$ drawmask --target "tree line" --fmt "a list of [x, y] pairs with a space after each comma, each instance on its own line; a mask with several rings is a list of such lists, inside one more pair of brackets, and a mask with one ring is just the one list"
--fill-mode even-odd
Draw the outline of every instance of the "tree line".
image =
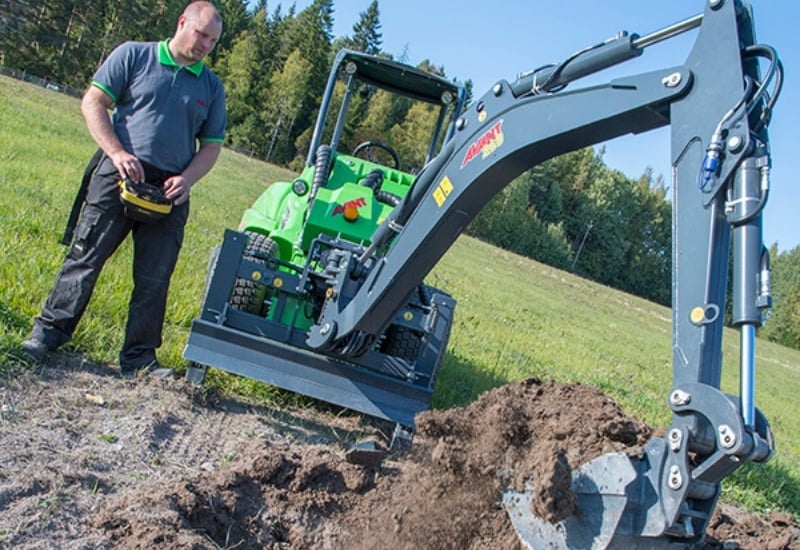
[[[504, 188], [469, 226], [468, 233], [509, 250], [665, 305], [671, 302], [671, 206], [664, 181], [648, 170], [635, 180], [604, 164], [602, 149], [587, 148], [550, 160], [528, 171]], [[225, 83], [228, 112], [228, 145], [250, 151], [260, 159], [299, 170], [305, 159], [316, 114], [334, 54], [345, 47], [406, 62], [402, 52], [396, 56], [383, 51], [379, 2], [372, 0], [360, 14], [349, 35], [333, 37], [334, 0], [316, 0], [299, 12], [292, 3], [285, 11], [281, 5], [269, 6], [266, 0], [216, 0], [224, 21], [224, 34], [206, 62]], [[85, 89], [95, 70], [114, 47], [126, 40], [160, 40], [171, 36], [186, 0], [132, 0], [124, 3], [112, 0], [6, 0], [0, 7], [0, 64], [78, 89]], [[378, 93], [358, 99], [341, 141], [356, 144], [378, 134], [399, 152], [409, 171], [421, 168], [425, 152], [420, 147], [431, 123], [431, 114], [421, 107], [390, 101], [387, 94]], [[784, 345], [800, 349], [800, 247], [784, 253], [772, 247], [773, 285], [776, 303], [761, 334]], [[445, 68], [425, 59], [419, 67], [447, 78]], [[465, 83], [471, 95], [471, 80]]]

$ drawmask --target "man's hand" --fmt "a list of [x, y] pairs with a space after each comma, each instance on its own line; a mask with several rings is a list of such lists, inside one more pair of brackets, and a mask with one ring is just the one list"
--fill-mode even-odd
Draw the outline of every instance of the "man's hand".
[[168, 178], [164, 183], [164, 193], [166, 197], [172, 201], [174, 205], [179, 205], [185, 202], [189, 197], [191, 185], [189, 181], [182, 174]]
[[122, 149], [109, 156], [122, 177], [130, 180], [135, 183], [140, 183], [145, 181], [145, 175], [143, 167], [137, 157]]

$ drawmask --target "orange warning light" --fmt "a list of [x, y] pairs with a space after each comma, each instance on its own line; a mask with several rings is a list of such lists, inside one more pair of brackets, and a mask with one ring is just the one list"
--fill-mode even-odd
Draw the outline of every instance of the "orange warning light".
[[344, 206], [343, 212], [343, 216], [345, 220], [349, 222], [355, 222], [358, 218], [358, 207], [354, 203], [349, 203]]

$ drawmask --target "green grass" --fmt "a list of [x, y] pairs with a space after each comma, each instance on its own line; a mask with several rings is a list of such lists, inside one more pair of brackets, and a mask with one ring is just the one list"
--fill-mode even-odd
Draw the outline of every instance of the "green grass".
[[[653, 426], [668, 425], [670, 418], [665, 398], [671, 384], [671, 315], [668, 309], [462, 236], [434, 269], [427, 281], [452, 293], [459, 300], [451, 340], [432, 402], [436, 408], [467, 404], [485, 390], [532, 376], [595, 385], [617, 400], [627, 411]], [[65, 251], [59, 241], [84, 165], [95, 148], [80, 116], [78, 100], [0, 76], [0, 258], [0, 374], [8, 374], [21, 365], [17, 350], [46, 296]], [[161, 361], [182, 369], [186, 365], [181, 356], [192, 320], [198, 313], [209, 250], [220, 242], [225, 228], [236, 227], [243, 212], [270, 182], [292, 178], [293, 173], [226, 150], [212, 173], [194, 189], [184, 248], [171, 284]], [[776, 457], [765, 465], [745, 466], [726, 482], [723, 498], [756, 510], [781, 509], [800, 515], [800, 421], [795, 402], [800, 392], [800, 352], [758, 340], [757, 403], [772, 424], [777, 444]], [[95, 361], [114, 363], [121, 343], [130, 288], [130, 246], [126, 243], [107, 265], [80, 328], [68, 347]], [[266, 402], [286, 403], [296, 397], [267, 386], [211, 370], [209, 382], [228, 391]], [[735, 332], [725, 331], [723, 389], [737, 394], [738, 340]]]

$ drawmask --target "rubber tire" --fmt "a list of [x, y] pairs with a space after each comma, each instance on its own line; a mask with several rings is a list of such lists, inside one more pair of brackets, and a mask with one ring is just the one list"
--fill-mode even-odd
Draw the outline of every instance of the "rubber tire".
[[399, 326], [390, 326], [386, 332], [386, 337], [380, 349], [384, 354], [400, 358], [409, 362], [415, 361], [419, 353], [421, 345], [421, 338], [417, 333], [408, 328]]
[[[230, 299], [230, 305], [234, 309], [262, 316], [267, 316], [269, 308], [265, 301], [268, 290], [268, 285], [257, 283], [249, 279], [241, 278], [236, 278]], [[264, 265], [267, 263], [266, 258], [277, 256], [278, 244], [261, 233], [247, 231], [248, 243], [242, 258]]]

